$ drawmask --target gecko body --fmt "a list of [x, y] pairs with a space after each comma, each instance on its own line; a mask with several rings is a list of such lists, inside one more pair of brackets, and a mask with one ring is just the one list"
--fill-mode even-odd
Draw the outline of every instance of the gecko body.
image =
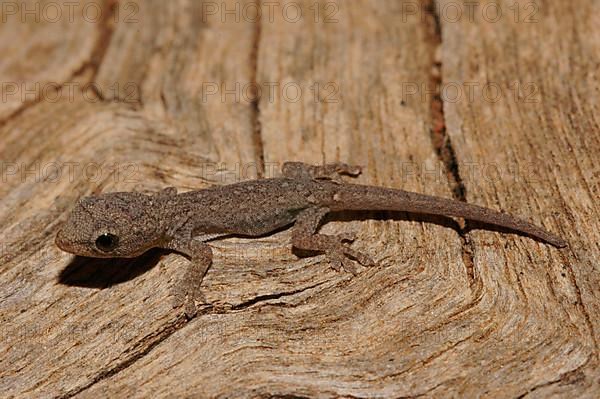
[[212, 251], [205, 241], [222, 235], [260, 236], [293, 224], [292, 245], [297, 248], [324, 253], [335, 270], [343, 269], [356, 274], [355, 261], [365, 266], [375, 265], [371, 257], [350, 247], [347, 243], [354, 240], [354, 234], [326, 235], [317, 232], [322, 219], [328, 212], [348, 210], [384, 210], [460, 217], [506, 228], [538, 238], [557, 247], [565, 247], [566, 241], [522, 219], [486, 208], [458, 201], [395, 189], [345, 183], [338, 177], [343, 174], [354, 176], [360, 174], [360, 168], [343, 164], [315, 166], [289, 161], [283, 168], [283, 177], [248, 181], [178, 194], [173, 187], [152, 195], [133, 192], [110, 193], [82, 198], [77, 204], [56, 237], [56, 244], [65, 251], [82, 256], [111, 258], [118, 257], [135, 257], [154, 247], [171, 249], [190, 257], [191, 263], [175, 296], [175, 305], [184, 304], [186, 314], [191, 317], [196, 311], [195, 300], [204, 300], [200, 291], [200, 284], [212, 261]]

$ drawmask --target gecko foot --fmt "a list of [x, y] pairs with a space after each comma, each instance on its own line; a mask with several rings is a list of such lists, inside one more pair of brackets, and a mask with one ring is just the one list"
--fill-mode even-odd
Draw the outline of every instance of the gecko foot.
[[356, 262], [364, 266], [370, 267], [376, 264], [371, 257], [350, 247], [350, 242], [354, 241], [356, 237], [355, 233], [351, 232], [334, 235], [330, 235], [315, 233], [322, 218], [330, 209], [323, 207], [315, 207], [304, 210], [298, 217], [292, 233], [292, 246], [298, 249], [324, 253], [332, 268], [338, 271], [342, 269], [356, 275], [357, 271]]
[[347, 175], [352, 177], [356, 177], [362, 173], [362, 167], [357, 165], [351, 165], [344, 163], [333, 163], [314, 167], [314, 171], [313, 173], [315, 178], [332, 178], [332, 176]]
[[370, 256], [358, 251], [352, 249], [345, 245], [341, 245], [342, 248], [328, 251], [326, 255], [331, 266], [334, 270], [339, 271], [342, 269], [357, 276], [358, 272], [355, 262], [357, 262], [366, 267], [370, 267], [375, 265], [375, 263]]
[[282, 173], [284, 177], [299, 179], [321, 179], [330, 180], [342, 183], [341, 175], [356, 177], [362, 173], [362, 168], [357, 165], [351, 165], [344, 163], [333, 163], [322, 165], [312, 165], [299, 162], [285, 162], [282, 168]]
[[203, 304], [207, 303], [206, 298], [200, 290], [196, 289], [190, 289], [190, 287], [179, 286], [182, 288], [178, 288], [174, 291], [173, 296], [172, 304], [173, 308], [178, 308], [183, 306], [185, 315], [189, 319], [193, 318], [197, 313], [197, 309], [196, 302]]
[[327, 250], [325, 250], [325, 254], [332, 268], [337, 271], [344, 270], [353, 274], [357, 276], [358, 272], [356, 265], [356, 262], [363, 266], [368, 267], [374, 266], [376, 264], [370, 256], [362, 252], [350, 248], [346, 242], [351, 242], [355, 240], [355, 233], [344, 233], [342, 234], [330, 237], [331, 241]]

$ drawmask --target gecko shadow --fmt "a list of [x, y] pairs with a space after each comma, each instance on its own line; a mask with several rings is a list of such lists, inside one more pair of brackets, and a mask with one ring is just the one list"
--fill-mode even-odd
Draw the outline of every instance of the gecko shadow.
[[96, 258], [77, 256], [61, 271], [58, 277], [58, 283], [71, 286], [91, 288], [107, 288], [117, 284], [131, 280], [140, 275], [148, 271], [157, 265], [163, 255], [169, 252], [161, 249], [156, 248], [150, 250], [136, 258]]
[[463, 233], [466, 234], [472, 231], [476, 230], [480, 230], [491, 231], [504, 234], [512, 234], [523, 237], [526, 237], [534, 241], [554, 247], [555, 246], [541, 238], [534, 236], [528, 233], [501, 226], [486, 223], [477, 221], [467, 220]]
[[330, 221], [343, 221], [347, 222], [352, 221], [365, 221], [369, 220], [384, 221], [388, 220], [399, 221], [409, 221], [422, 222], [439, 225], [460, 232], [460, 226], [452, 217], [397, 211], [338, 211], [327, 214], [323, 221], [324, 224]]
[[[398, 211], [376, 211], [347, 210], [343, 211], [335, 211], [327, 214], [320, 225], [321, 227], [329, 222], [339, 221], [343, 222], [377, 220], [378, 221], [386, 221], [390, 220], [397, 221], [410, 221], [423, 222], [438, 225], [455, 230], [459, 235], [461, 231], [460, 225], [454, 219], [450, 217], [426, 214], [413, 213]], [[302, 257], [309, 257], [318, 255], [319, 251], [314, 251], [297, 248], [292, 248], [292, 252], [297, 256]]]
[[338, 212], [333, 212], [328, 214], [323, 221], [322, 225], [330, 221], [359, 221], [372, 220], [385, 221], [385, 220], [422, 222], [441, 226], [452, 229], [460, 235], [466, 234], [474, 230], [480, 230], [491, 231], [506, 234], [512, 234], [528, 238], [541, 243], [550, 244], [542, 239], [521, 231], [505, 227], [487, 223], [465, 219], [465, 227], [462, 229], [456, 219], [448, 216], [405, 212], [397, 211], [342, 211]]

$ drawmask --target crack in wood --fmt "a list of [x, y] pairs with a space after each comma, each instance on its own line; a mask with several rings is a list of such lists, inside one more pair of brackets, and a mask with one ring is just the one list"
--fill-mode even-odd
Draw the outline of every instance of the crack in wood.
[[[262, 30], [260, 13], [255, 23], [252, 50], [250, 54], [251, 82], [251, 86], [254, 92], [251, 96], [251, 115], [252, 135], [254, 147], [255, 158], [257, 162], [257, 177], [261, 178], [265, 177], [265, 167], [264, 146], [262, 138], [262, 127], [260, 119], [260, 92], [257, 81], [258, 67], [259, 52]], [[257, 9], [261, 9], [261, 0], [256, 0]]]
[[430, 70], [430, 85], [434, 91], [431, 103], [431, 113], [432, 121], [431, 138], [438, 157], [445, 167], [448, 179], [449, 180], [454, 198], [461, 201], [466, 201], [466, 189], [459, 172], [458, 163], [454, 149], [446, 129], [444, 110], [444, 102], [441, 94], [442, 76], [442, 57], [439, 51], [442, 45], [442, 37], [440, 16], [437, 12], [434, 4], [434, 0], [430, 0], [426, 2], [425, 10], [429, 17], [425, 19], [427, 26], [427, 31], [434, 50], [431, 69]]
[[[326, 282], [321, 282], [316, 284], [291, 291], [268, 294], [256, 296], [255, 298], [249, 300], [238, 304], [231, 307], [232, 310], [242, 310], [248, 308], [261, 302], [265, 302], [270, 300], [277, 299], [298, 294], [310, 289], [312, 289], [324, 284]], [[269, 303], [271, 305], [275, 305], [277, 304]]]
[[[435, 6], [435, 0], [427, 0], [423, 6], [427, 17], [424, 21], [427, 35], [433, 49], [432, 62], [429, 78], [429, 85], [434, 90], [430, 106], [432, 126], [430, 132], [432, 143], [438, 158], [444, 166], [448, 180], [454, 199], [466, 202], [466, 188], [460, 174], [456, 155], [446, 128], [443, 99], [441, 93], [441, 86], [443, 82], [442, 69], [442, 56], [439, 51], [442, 45], [442, 29], [440, 17]], [[469, 240], [466, 232], [467, 226], [465, 221], [465, 226], [461, 226], [456, 230], [462, 241], [462, 258], [465, 266], [470, 288], [476, 284], [475, 267], [473, 257], [474, 250], [473, 243]]]

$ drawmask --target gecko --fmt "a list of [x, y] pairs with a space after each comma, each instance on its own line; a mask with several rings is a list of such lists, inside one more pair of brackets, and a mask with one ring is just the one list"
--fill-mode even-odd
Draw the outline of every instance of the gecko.
[[457, 217], [506, 228], [512, 231], [534, 237], [559, 248], [568, 245], [563, 239], [525, 220], [487, 208], [455, 200], [391, 188], [347, 183], [341, 179], [342, 174], [356, 178], [361, 172], [361, 168], [343, 163], [335, 163], [316, 166], [298, 162], [287, 162], [283, 164], [281, 177], [252, 180], [180, 193], [172, 186], [156, 193], [116, 192], [84, 197], [77, 202], [56, 236], [55, 243], [61, 250], [80, 256], [102, 258], [132, 258], [156, 247], [178, 252], [190, 260], [182, 280], [176, 287], [173, 297], [173, 306], [182, 306], [187, 317], [192, 318], [197, 312], [196, 302], [207, 303], [200, 289], [201, 283], [212, 262], [212, 251], [208, 241], [228, 235], [257, 237], [291, 226], [291, 243], [294, 248], [324, 254], [333, 269], [357, 274], [357, 265], [372, 266], [376, 263], [368, 254], [353, 249], [350, 245], [355, 239], [355, 233], [328, 235], [317, 232], [326, 213], [338, 211], [376, 211], [381, 210]]

